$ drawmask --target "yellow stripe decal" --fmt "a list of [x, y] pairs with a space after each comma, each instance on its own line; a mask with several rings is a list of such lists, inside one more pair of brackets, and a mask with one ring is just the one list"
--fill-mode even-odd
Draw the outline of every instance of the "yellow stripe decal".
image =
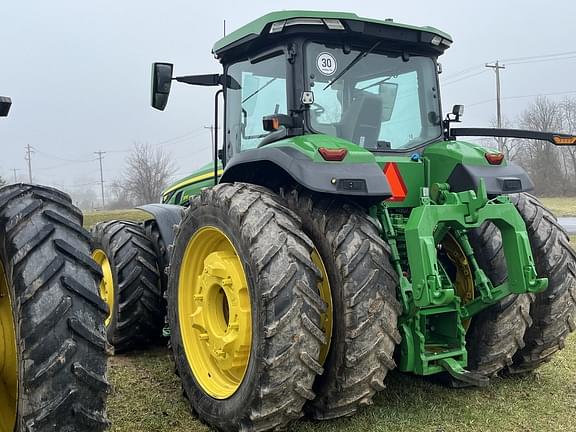
[[[208, 179], [213, 178], [213, 171], [208, 173], [204, 174], [191, 178], [190, 178], [179, 183], [165, 191], [163, 194], [164, 195], [173, 191], [192, 184]], [[222, 175], [223, 171], [224, 170], [220, 169], [217, 171], [218, 176]]]

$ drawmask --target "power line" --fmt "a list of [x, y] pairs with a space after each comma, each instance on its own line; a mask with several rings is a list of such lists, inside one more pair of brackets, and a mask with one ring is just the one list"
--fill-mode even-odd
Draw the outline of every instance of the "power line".
[[107, 153], [102, 151], [96, 151], [98, 152], [93, 152], [98, 155], [100, 170], [100, 177], [101, 191], [102, 207], [104, 210], [105, 206], [104, 183], [103, 174], [103, 166], [102, 162], [103, 156]]
[[62, 161], [73, 163], [82, 163], [91, 162], [95, 160], [95, 159], [84, 160], [70, 159], [60, 157], [50, 153], [46, 153], [34, 147], [32, 147], [37, 153], [49, 158], [57, 160]]
[[455, 79], [447, 82], [443, 82], [443, 85], [444, 87], [461, 81], [464, 80], [480, 75], [487, 72], [487, 70], [482, 70], [475, 73], [461, 77], [462, 78]]
[[[525, 64], [546, 62], [563, 60], [576, 58], [576, 51], [569, 51], [567, 52], [520, 57], [503, 59], [502, 62], [506, 62], [507, 65]], [[482, 64], [477, 64], [448, 75], [442, 78], [450, 82], [444, 85], [450, 84], [479, 75], [481, 72], [469, 74], [472, 72], [482, 67]], [[468, 76], [460, 78], [463, 74]], [[452, 81], [455, 78], [459, 79]]]
[[[532, 97], [545, 96], [553, 96], [560, 95], [575, 94], [576, 90], [572, 91], [566, 91], [558, 92], [542, 93], [523, 95], [507, 96], [501, 97], [502, 100], [506, 100], [526, 98]], [[491, 102], [495, 101], [495, 97], [470, 104], [466, 104], [466, 107], [470, 107], [480, 105]]]
[[551, 58], [576, 55], [576, 51], [570, 51], [566, 52], [549, 54], [546, 54], [530, 56], [511, 58], [504, 59], [501, 61], [504, 61], [510, 64], [510, 63], [518, 61], [531, 60], [542, 59], [547, 58]]

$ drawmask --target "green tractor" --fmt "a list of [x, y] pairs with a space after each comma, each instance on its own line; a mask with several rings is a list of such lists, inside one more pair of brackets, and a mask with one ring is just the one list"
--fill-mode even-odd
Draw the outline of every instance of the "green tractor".
[[352, 415], [385, 388], [386, 374], [393, 369], [422, 376], [441, 375], [454, 386], [485, 385], [497, 374], [528, 373], [550, 359], [576, 327], [576, 256], [555, 217], [527, 192], [534, 187], [524, 170], [506, 160], [503, 154], [458, 140], [459, 136], [521, 137], [546, 140], [556, 145], [576, 145], [576, 136], [507, 129], [467, 129], [451, 127], [460, 120], [463, 108], [457, 105], [444, 120], [441, 112], [438, 57], [453, 43], [450, 36], [437, 29], [363, 18], [348, 13], [285, 11], [265, 15], [219, 40], [212, 50], [223, 67], [223, 74], [174, 76], [171, 63], [154, 63], [152, 79], [152, 106], [164, 110], [173, 81], [217, 88], [213, 120], [218, 131], [223, 111], [222, 146], [215, 137], [213, 163], [166, 189], [161, 203], [142, 207], [155, 217], [141, 226], [118, 220], [96, 228], [97, 252], [109, 270], [109, 341], [119, 340], [126, 348], [158, 336], [163, 328], [162, 314], [166, 311], [171, 349], [186, 396], [201, 419], [221, 430], [278, 430], [305, 413], [318, 420]]
[[[105, 337], [104, 320], [109, 308], [97, 293], [101, 278], [101, 268], [90, 258], [91, 242], [89, 233], [82, 228], [82, 214], [67, 195], [52, 188], [36, 185], [14, 184], [0, 188], [0, 432], [55, 431], [96, 432], [107, 428], [108, 422], [105, 416], [105, 402], [109, 387], [106, 377], [106, 361], [110, 349]], [[0, 117], [7, 117], [11, 104], [10, 98], [0, 96]]]

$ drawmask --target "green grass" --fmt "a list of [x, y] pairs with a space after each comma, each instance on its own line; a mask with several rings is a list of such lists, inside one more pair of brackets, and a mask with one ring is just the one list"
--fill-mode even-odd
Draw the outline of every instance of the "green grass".
[[[486, 389], [450, 389], [423, 378], [392, 372], [387, 379], [388, 388], [376, 398], [374, 406], [365, 409], [351, 418], [325, 422], [299, 421], [289, 429], [296, 432], [338, 432], [376, 431], [407, 432], [424, 431], [428, 432], [541, 431], [576, 431], [576, 337], [568, 340], [566, 348], [535, 373], [524, 378], [514, 377], [496, 380]], [[114, 388], [109, 400], [108, 414], [112, 424], [111, 431], [197, 432], [210, 430], [190, 414], [186, 403], [182, 396], [178, 377], [173, 372], [173, 365], [165, 348], [156, 348], [151, 351], [113, 357], [110, 361], [110, 379]]]
[[96, 211], [84, 212], [84, 225], [87, 229], [99, 222], [116, 219], [120, 220], [143, 221], [151, 218], [151, 215], [141, 210], [133, 209], [129, 209], [125, 210], [116, 210]]
[[540, 198], [543, 204], [553, 212], [557, 217], [568, 216], [576, 216], [576, 197], [559, 197], [557, 198]]

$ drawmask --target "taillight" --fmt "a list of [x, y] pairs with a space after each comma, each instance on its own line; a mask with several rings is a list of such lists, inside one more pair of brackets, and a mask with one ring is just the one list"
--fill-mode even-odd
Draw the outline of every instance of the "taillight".
[[348, 152], [347, 149], [341, 148], [334, 149], [322, 147], [321, 146], [318, 150], [324, 160], [329, 161], [342, 161], [346, 156]]
[[504, 159], [504, 154], [499, 152], [497, 153], [487, 153], [486, 152], [485, 157], [489, 164], [494, 165], [500, 165]]

